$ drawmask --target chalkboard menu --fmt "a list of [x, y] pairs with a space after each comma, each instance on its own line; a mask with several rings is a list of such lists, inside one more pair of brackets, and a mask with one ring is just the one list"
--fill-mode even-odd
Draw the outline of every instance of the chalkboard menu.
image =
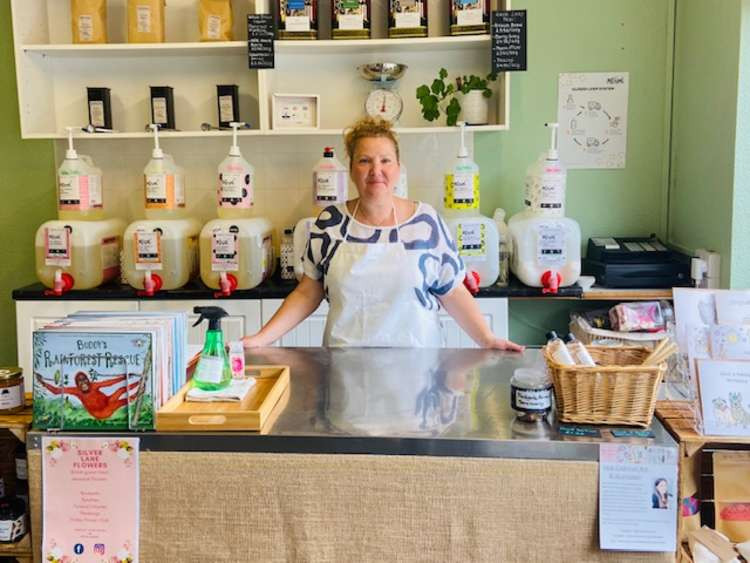
[[493, 72], [514, 71], [527, 71], [527, 10], [512, 10], [510, 11], [493, 11], [491, 21], [491, 63]]
[[272, 14], [248, 14], [247, 18], [248, 30], [248, 60], [250, 69], [274, 69], [274, 23]]

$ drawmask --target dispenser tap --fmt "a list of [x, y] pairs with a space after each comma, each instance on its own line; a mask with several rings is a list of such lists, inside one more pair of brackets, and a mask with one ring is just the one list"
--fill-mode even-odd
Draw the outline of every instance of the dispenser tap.
[[137, 292], [137, 296], [142, 296], [153, 297], [155, 293], [161, 289], [162, 285], [162, 280], [160, 276], [151, 272], [151, 270], [146, 270], [144, 277], [144, 289]]
[[54, 274], [54, 280], [53, 289], [48, 289], [44, 291], [44, 295], [49, 296], [61, 296], [72, 288], [74, 284], [74, 278], [69, 274], [59, 269], [57, 269]]
[[233, 274], [224, 272], [220, 272], [219, 276], [220, 290], [214, 293], [214, 298], [223, 297], [227, 297], [231, 295], [233, 291], [237, 288], [238, 282], [236, 278]]

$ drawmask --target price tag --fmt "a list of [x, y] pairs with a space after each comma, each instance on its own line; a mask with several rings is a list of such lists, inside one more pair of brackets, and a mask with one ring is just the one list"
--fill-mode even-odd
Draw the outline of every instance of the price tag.
[[512, 10], [510, 11], [493, 11], [491, 21], [491, 64], [493, 72], [514, 71], [527, 71], [527, 12], [523, 10]]
[[273, 16], [270, 14], [248, 14], [247, 18], [248, 32], [248, 61], [250, 69], [273, 69], [275, 61], [274, 54], [274, 27]]

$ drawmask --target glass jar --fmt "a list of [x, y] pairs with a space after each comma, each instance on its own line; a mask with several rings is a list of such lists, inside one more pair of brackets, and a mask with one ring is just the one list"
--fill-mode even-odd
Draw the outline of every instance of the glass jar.
[[0, 414], [10, 414], [19, 412], [24, 409], [24, 387], [22, 371], [21, 367], [0, 367]]
[[527, 422], [531, 422], [544, 419], [551, 409], [552, 403], [552, 384], [547, 373], [539, 369], [529, 368], [520, 368], [515, 370], [510, 382], [511, 386], [511, 408], [518, 413], [518, 419]]

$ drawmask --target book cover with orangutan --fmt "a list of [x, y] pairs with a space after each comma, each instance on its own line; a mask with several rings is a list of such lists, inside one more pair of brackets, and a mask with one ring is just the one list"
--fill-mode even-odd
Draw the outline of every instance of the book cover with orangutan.
[[33, 427], [39, 429], [73, 429], [90, 430], [153, 429], [154, 421], [153, 394], [153, 334], [149, 332], [91, 332], [56, 330], [40, 330], [33, 333]]

